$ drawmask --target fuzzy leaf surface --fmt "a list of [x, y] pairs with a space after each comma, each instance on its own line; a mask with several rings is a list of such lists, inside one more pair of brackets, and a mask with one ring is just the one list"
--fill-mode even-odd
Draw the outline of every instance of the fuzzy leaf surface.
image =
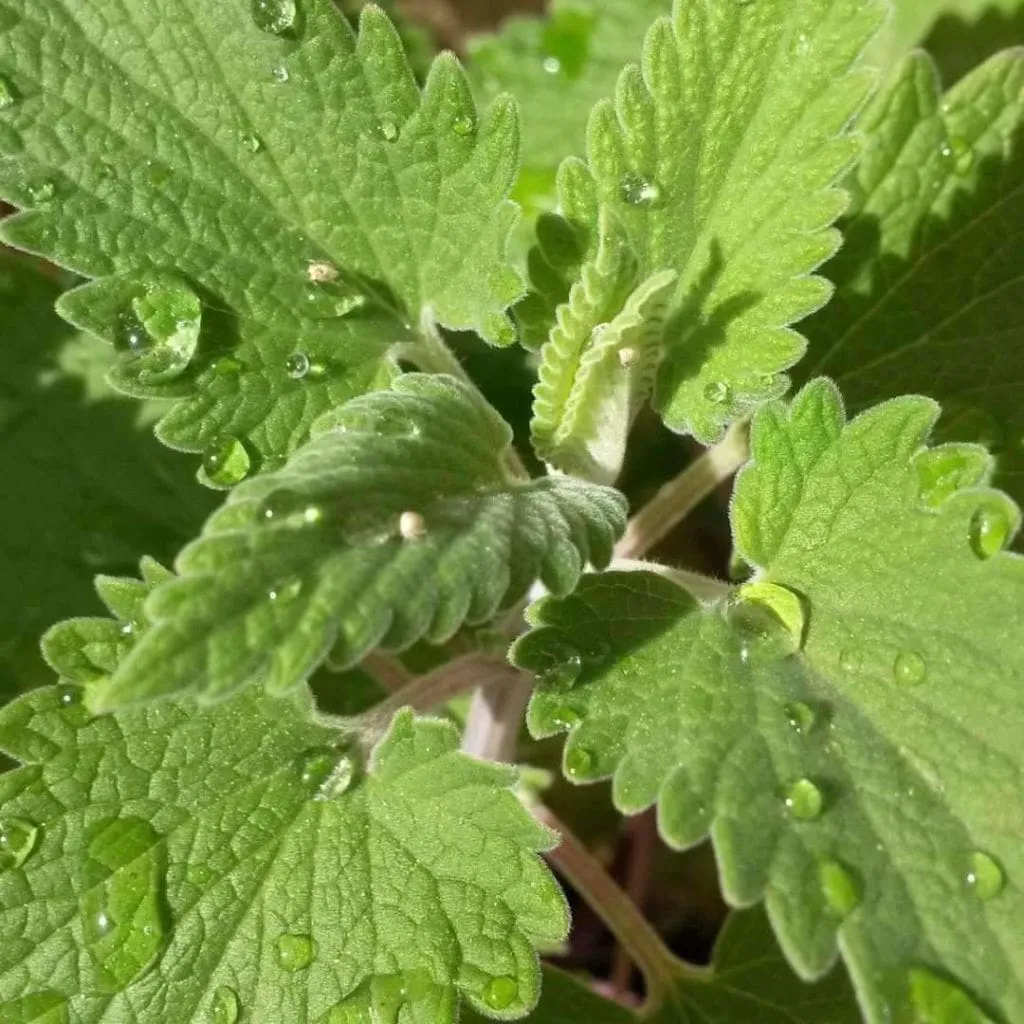
[[[202, 325], [195, 355], [173, 381], [117, 379], [131, 393], [178, 399], [157, 430], [170, 446], [199, 452], [226, 435], [244, 440], [255, 459], [280, 458], [302, 443], [315, 416], [388, 379], [387, 347], [427, 318], [507, 344], [515, 334], [504, 309], [523, 291], [518, 274], [504, 261], [504, 246], [515, 212], [506, 199], [517, 167], [518, 125], [515, 110], [505, 99], [478, 116], [465, 75], [450, 54], [436, 60], [420, 93], [391, 23], [375, 5], [363, 9], [358, 36], [329, 0], [271, 3], [152, 0], [144, 4], [112, 0], [92, 5], [59, 0], [42, 7], [28, 0], [6, 0], [1, 17], [6, 81], [15, 100], [0, 115], [0, 194], [25, 210], [2, 227], [5, 239], [97, 280], [65, 298], [61, 309], [71, 321], [113, 341], [121, 339], [123, 318], [150, 274], [172, 272], [202, 299]], [[306, 355], [314, 369], [299, 381], [289, 374], [289, 355]], [[262, 31], [272, 8], [295, 14], [280, 32]]]
[[212, 700], [250, 683], [265, 683], [271, 692], [284, 692], [305, 678], [329, 652], [336, 668], [355, 663], [374, 647], [402, 650], [421, 637], [442, 643], [464, 625], [488, 621], [500, 608], [520, 598], [538, 577], [556, 594], [571, 591], [586, 563], [606, 565], [625, 522], [625, 500], [615, 491], [568, 478], [523, 481], [510, 478], [503, 462], [511, 441], [511, 428], [467, 386], [450, 377], [410, 374], [397, 379], [393, 390], [364, 395], [328, 417], [319, 434], [278, 471], [241, 484], [176, 562], [180, 578], [158, 589], [147, 605], [156, 626], [118, 670], [96, 706], [111, 706], [188, 690]]
[[[673, 582], [646, 572], [587, 576], [573, 596], [539, 602], [530, 613], [537, 629], [514, 647], [514, 660], [549, 680], [534, 697], [527, 720], [535, 736], [572, 729], [563, 757], [568, 776], [581, 782], [612, 776], [615, 803], [630, 814], [657, 803], [661, 832], [676, 847], [712, 836], [725, 895], [737, 907], [763, 899], [784, 951], [802, 977], [818, 977], [841, 951], [870, 1022], [910, 1012], [920, 976], [952, 978], [994, 1018], [1015, 1020], [1024, 1008], [1021, 821], [1024, 650], [1012, 640], [1024, 630], [1024, 559], [997, 549], [1015, 530], [1020, 514], [1006, 496], [985, 487], [990, 459], [980, 448], [923, 446], [938, 410], [927, 398], [896, 399], [846, 422], [835, 388], [821, 380], [806, 387], [791, 405], [770, 404], [753, 421], [752, 462], [740, 475], [732, 512], [738, 550], [757, 570], [758, 593], [773, 593], [795, 629], [790, 634], [780, 617], [751, 629], [748, 603], [702, 606]], [[583, 664], [575, 683], [563, 666]], [[978, 531], [979, 516], [1002, 531]]]
[[854, 409], [900, 393], [921, 392], [940, 400], [944, 413], [939, 432], [947, 439], [982, 442], [998, 455], [998, 480], [1020, 501], [1024, 495], [1024, 292], [1024, 50], [998, 54], [942, 95], [933, 65], [923, 53], [907, 60], [890, 89], [877, 98], [861, 122], [868, 144], [855, 178], [855, 208], [846, 230], [846, 244], [828, 269], [838, 288], [834, 300], [806, 326], [811, 343], [807, 371], [833, 376]]
[[664, 339], [664, 351], [654, 401], [669, 427], [707, 442], [717, 439], [730, 420], [785, 389], [784, 371], [801, 357], [806, 343], [789, 325], [819, 308], [830, 295], [830, 286], [813, 272], [836, 251], [840, 237], [831, 226], [847, 204], [846, 194], [835, 185], [858, 153], [849, 126], [866, 99], [871, 77], [857, 63], [885, 11], [875, 0], [770, 0], [754, 3], [703, 2], [675, 4], [673, 16], [656, 22], [646, 37], [642, 67], [629, 66], [619, 78], [615, 98], [596, 105], [587, 131], [588, 164], [570, 160], [559, 171], [560, 198], [566, 217], [596, 233], [602, 209], [622, 221], [636, 253], [640, 281], [661, 270], [675, 270], [679, 279]]

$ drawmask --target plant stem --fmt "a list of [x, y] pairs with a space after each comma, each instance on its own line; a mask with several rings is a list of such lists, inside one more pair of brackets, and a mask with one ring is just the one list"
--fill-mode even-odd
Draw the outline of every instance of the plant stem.
[[617, 558], [634, 559], [642, 556], [684, 519], [722, 482], [734, 474], [748, 458], [747, 421], [739, 421], [731, 426], [720, 443], [707, 450], [678, 476], [669, 482], [630, 520], [625, 533], [616, 548]]
[[609, 568], [613, 570], [628, 571], [649, 571], [676, 582], [698, 600], [707, 601], [714, 601], [727, 597], [731, 590], [730, 585], [723, 581], [688, 570], [667, 566], [659, 563], [630, 559], [615, 559]]
[[394, 694], [400, 691], [414, 680], [414, 675], [396, 658], [379, 651], [373, 651], [362, 660], [361, 667], [390, 694]]
[[648, 990], [643, 1016], [659, 1008], [680, 978], [692, 974], [695, 978], [706, 973], [679, 960], [666, 947], [661, 938], [630, 898], [616, 883], [581, 841], [545, 806], [534, 803], [531, 808], [537, 818], [562, 835], [560, 844], [546, 855], [552, 864], [580, 894], [598, 915], [644, 976]]
[[530, 676], [509, 666], [510, 676], [481, 686], [473, 695], [461, 748], [467, 753], [485, 760], [511, 762], [515, 760], [519, 732], [526, 706], [533, 688], [533, 681]]

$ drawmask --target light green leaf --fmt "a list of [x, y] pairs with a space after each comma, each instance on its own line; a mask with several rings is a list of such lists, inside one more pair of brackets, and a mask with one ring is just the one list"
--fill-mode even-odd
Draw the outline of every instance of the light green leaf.
[[26, 259], [0, 254], [0, 333], [3, 339], [3, 376], [0, 391], [0, 563], [4, 568], [0, 591], [0, 700], [51, 679], [39, 655], [38, 638], [55, 620], [97, 608], [90, 581], [97, 572], [129, 572], [146, 549], [168, 559], [193, 535], [212, 508], [211, 497], [193, 482], [185, 459], [158, 446], [147, 428], [167, 406], [153, 401], [140, 407], [114, 394], [102, 379], [110, 363], [109, 349], [97, 340], [75, 333], [52, 312], [59, 286]]
[[614, 224], [607, 224], [596, 259], [584, 269], [581, 280], [573, 286], [568, 303], [561, 307], [550, 341], [543, 346], [531, 430], [534, 447], [542, 459], [565, 472], [610, 485], [617, 478], [623, 462], [629, 428], [651, 392], [661, 352], [660, 342], [666, 301], [676, 279], [673, 271], [661, 271], [634, 288], [637, 264], [624, 235]]
[[850, 123], [866, 98], [871, 76], [857, 68], [858, 57], [885, 12], [876, 0], [759, 0], [755, 3], [702, 2], [677, 4], [672, 19], [658, 20], [647, 35], [642, 68], [629, 66], [619, 79], [615, 100], [597, 104], [588, 129], [588, 166], [572, 159], [562, 166], [559, 178], [561, 203], [568, 219], [597, 231], [599, 210], [607, 211], [624, 224], [639, 265], [638, 283], [661, 270], [676, 270], [679, 280], [667, 328], [654, 402], [671, 429], [688, 432], [705, 442], [717, 439], [728, 422], [786, 388], [782, 372], [800, 359], [805, 341], [788, 326], [821, 306], [831, 293], [828, 284], [812, 273], [836, 250], [840, 237], [830, 226], [846, 206], [846, 195], [835, 185], [858, 154]]
[[625, 63], [639, 59], [645, 30], [656, 18], [669, 12], [672, 0], [554, 0], [544, 18], [511, 17], [494, 36], [479, 36], [470, 43], [470, 68], [480, 96], [493, 97], [510, 91], [518, 100], [523, 122], [523, 169], [518, 191], [526, 202], [535, 194], [543, 196], [553, 192], [556, 167], [567, 155], [583, 156], [587, 119], [594, 104], [613, 90], [616, 79]]
[[[247, 446], [247, 460], [281, 457], [302, 443], [315, 416], [350, 397], [386, 382], [391, 366], [384, 353], [425, 320], [476, 331], [492, 342], [509, 343], [515, 335], [505, 310], [522, 292], [521, 280], [502, 255], [515, 210], [506, 200], [517, 168], [518, 124], [514, 106], [505, 98], [478, 117], [464, 72], [449, 54], [436, 60], [421, 94], [406, 63], [398, 35], [378, 7], [364, 8], [358, 38], [329, 0], [223, 0], [153, 0], [142, 5], [107, 4], [103, 10], [57, 0], [43, 8], [29, 0], [11, 0], [3, 17], [4, 75], [14, 100], [0, 118], [0, 194], [26, 210], [3, 224], [5, 239], [99, 280], [65, 297], [61, 309], [70, 320], [118, 343], [124, 350], [118, 383], [130, 392], [179, 399], [158, 430], [166, 444], [191, 451], [212, 451], [232, 439]], [[196, 354], [171, 380], [155, 380], [138, 350], [164, 349], [168, 338], [139, 309], [152, 294], [153, 276], [171, 273], [202, 302]]]
[[284, 1019], [322, 1024], [400, 1018], [413, 1024], [454, 1023], [460, 999], [492, 1018], [522, 1017], [537, 1001], [540, 977], [534, 944], [562, 941], [568, 926], [566, 901], [536, 854], [552, 845], [553, 835], [531, 818], [514, 795], [515, 771], [460, 754], [457, 731], [449, 724], [400, 712], [364, 767], [335, 731], [313, 724], [307, 690], [284, 702], [252, 691], [209, 709], [169, 702], [114, 716], [89, 718], [74, 686], [38, 690], [0, 710], [0, 746], [25, 765], [0, 777], [0, 816], [20, 863], [0, 861], [0, 1014], [3, 1020], [141, 1021], [276, 1024]]
[[489, 621], [499, 609], [521, 598], [538, 576], [556, 594], [571, 591], [587, 561], [604, 567], [625, 524], [625, 501], [617, 492], [568, 478], [528, 481], [511, 478], [503, 462], [512, 439], [508, 425], [468, 387], [451, 377], [410, 374], [397, 379], [394, 389], [357, 398], [321, 425], [321, 432], [279, 471], [244, 483], [208, 522], [202, 536], [178, 557], [180, 578], [158, 589], [147, 606], [156, 626], [97, 696], [96, 707], [107, 707], [188, 690], [213, 700], [250, 683], [264, 682], [271, 692], [285, 692], [307, 676], [331, 649], [334, 667], [353, 664], [374, 647], [402, 650], [421, 637], [442, 643], [464, 625]]
[[833, 302], [806, 326], [811, 345], [807, 368], [834, 376], [854, 409], [900, 393], [924, 392], [941, 401], [944, 412], [939, 435], [945, 439], [979, 441], [998, 453], [998, 478], [1020, 501], [1024, 493], [1024, 288], [1024, 51], [1010, 51], [994, 57], [941, 97], [932, 62], [922, 54], [908, 60], [891, 88], [877, 98], [862, 122], [869, 143], [856, 175], [855, 210], [846, 230], [846, 245], [828, 269], [838, 288]]
[[922, 447], [938, 412], [924, 398], [898, 398], [847, 423], [835, 388], [820, 380], [804, 389], [790, 405], [771, 404], [754, 419], [751, 464], [739, 477], [732, 518], [738, 549], [758, 574], [723, 607], [701, 605], [671, 581], [645, 572], [587, 576], [570, 599], [545, 599], [530, 612], [537, 629], [514, 647], [515, 663], [541, 673], [544, 684], [532, 701], [528, 721], [535, 736], [571, 729], [563, 760], [568, 776], [580, 782], [611, 776], [616, 804], [630, 814], [658, 803], [660, 830], [670, 843], [684, 847], [712, 835], [726, 898], [739, 907], [763, 899], [786, 955], [803, 977], [818, 977], [841, 951], [869, 1022], [925, 1010], [920, 977], [946, 977], [999, 1019], [1016, 1020], [1024, 1013], [1024, 901], [1019, 884], [1024, 875], [1021, 730], [1024, 725], [1024, 648], [1014, 639], [1024, 634], [1024, 559], [1001, 550], [1017, 527], [1019, 512], [1005, 496], [984, 486], [990, 463], [982, 449], [965, 446]]

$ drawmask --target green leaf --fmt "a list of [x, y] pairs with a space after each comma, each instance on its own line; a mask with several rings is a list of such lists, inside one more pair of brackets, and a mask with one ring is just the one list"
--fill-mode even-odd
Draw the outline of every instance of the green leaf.
[[508, 91], [517, 98], [523, 122], [523, 170], [517, 190], [525, 201], [535, 192], [544, 195], [553, 191], [556, 166], [568, 155], [583, 155], [587, 119], [594, 104], [610, 92], [623, 65], [639, 58], [645, 31], [656, 18], [669, 12], [672, 0], [554, 0], [545, 18], [515, 17], [508, 20], [496, 35], [473, 38], [470, 45], [471, 69], [479, 94], [491, 98]]
[[617, 492], [569, 478], [513, 480], [502, 463], [512, 441], [509, 426], [467, 386], [450, 377], [412, 374], [398, 378], [393, 389], [358, 398], [321, 424], [321, 432], [280, 471], [251, 480], [236, 489], [177, 563], [181, 578], [158, 588], [147, 607], [157, 625], [97, 696], [96, 707], [108, 707], [187, 690], [213, 700], [252, 682], [264, 682], [272, 693], [284, 692], [306, 677], [331, 649], [334, 667], [355, 663], [374, 647], [402, 650], [424, 635], [434, 643], [449, 639], [464, 623], [482, 623], [523, 596], [537, 577], [555, 594], [571, 591], [587, 561], [606, 566], [625, 523], [625, 501]]
[[568, 303], [561, 307], [550, 341], [543, 346], [531, 428], [533, 444], [542, 459], [565, 472], [610, 485], [617, 478], [622, 465], [630, 426], [651, 393], [661, 352], [660, 341], [666, 302], [675, 281], [674, 271], [658, 272], [634, 289], [637, 265], [623, 233], [610, 223], [602, 234], [601, 248], [594, 262], [585, 268], [581, 280], [573, 286]]
[[[64, 297], [63, 315], [123, 348], [117, 381], [126, 391], [178, 399], [157, 430], [166, 444], [189, 451], [209, 451], [211, 463], [229, 440], [245, 446], [245, 462], [283, 456], [303, 442], [315, 417], [348, 398], [385, 383], [392, 370], [385, 352], [426, 320], [477, 332], [496, 344], [513, 341], [514, 329], [504, 310], [522, 293], [521, 280], [502, 255], [515, 210], [506, 200], [517, 167], [518, 125], [514, 106], [505, 98], [478, 117], [464, 72], [450, 54], [437, 58], [421, 94], [406, 63], [398, 35], [378, 7], [364, 8], [358, 37], [329, 0], [152, 1], [140, 9], [83, 10], [74, 0], [54, 0], [43, 13], [31, 0], [10, 0], [4, 19], [5, 79], [16, 101], [4, 110], [0, 138], [0, 194], [27, 211], [4, 222], [4, 238], [98, 280]], [[187, 364], [172, 360], [174, 380], [155, 379], [147, 356], [168, 347], [167, 333], [140, 309], [172, 270], [176, 288], [191, 290], [203, 303], [194, 354]], [[245, 467], [240, 456], [229, 474], [206, 471], [213, 483], [225, 486]]]
[[1024, 299], [1021, 287], [1024, 260], [1024, 53], [1010, 50], [991, 59], [942, 96], [932, 63], [922, 54], [908, 60], [891, 88], [877, 98], [862, 123], [869, 143], [856, 175], [855, 210], [846, 230], [847, 243], [828, 269], [838, 288], [833, 302], [807, 325], [811, 346], [807, 372], [825, 372], [837, 380], [853, 409], [899, 393], [924, 392], [941, 401], [944, 412], [939, 435], [944, 439], [979, 441], [998, 454], [999, 481], [1019, 500], [1024, 498], [1024, 376]]
[[489, 1016], [507, 1019], [524, 1015], [537, 1001], [540, 973], [533, 944], [562, 940], [569, 925], [564, 897], [535, 854], [551, 845], [552, 835], [530, 817], [513, 794], [515, 771], [461, 755], [453, 726], [400, 711], [363, 772], [333, 732], [311, 723], [308, 696], [281, 702], [252, 691], [208, 710], [172, 702], [91, 720], [70, 687], [37, 690], [0, 711], [0, 745], [27, 764], [0, 777], [0, 820], [34, 830], [22, 866], [0, 870], [0, 1019], [59, 1021], [159, 1020], [165, 1024], [237, 1020], [260, 1024], [289, 1020], [328, 1023], [396, 1018], [423, 1024], [455, 1022], [460, 998]]
[[0, 327], [4, 347], [3, 381], [0, 385], [0, 502], [0, 562], [5, 566], [0, 589], [0, 700], [51, 679], [39, 655], [38, 636], [56, 620], [97, 607], [90, 581], [97, 572], [129, 572], [146, 549], [168, 559], [194, 534], [213, 506], [209, 495], [193, 483], [185, 459], [158, 446], [147, 429], [166, 406], [152, 401], [140, 407], [114, 394], [103, 379], [110, 362], [107, 345], [71, 330], [52, 311], [60, 286], [27, 261], [7, 253], [0, 256]]
[[828, 284], [812, 272], [837, 250], [839, 234], [830, 227], [846, 205], [846, 195], [835, 185], [858, 154], [850, 123], [866, 98], [871, 76], [857, 67], [858, 58], [885, 11], [875, 0], [759, 0], [755, 3], [677, 3], [673, 17], [656, 22], [646, 38], [642, 68], [629, 66], [620, 77], [615, 98], [596, 105], [588, 130], [588, 166], [572, 159], [560, 168], [560, 201], [568, 219], [596, 232], [601, 210], [622, 222], [638, 261], [638, 283], [657, 271], [676, 270], [679, 280], [665, 333], [664, 352], [654, 402], [670, 427], [708, 442], [719, 438], [726, 423], [785, 389], [784, 371], [802, 356], [805, 341], [788, 326], [821, 306], [831, 294]]
[[965, 446], [922, 448], [938, 409], [923, 397], [892, 400], [846, 423], [837, 391], [821, 380], [805, 388], [790, 405], [770, 404], [753, 421], [752, 463], [739, 476], [732, 514], [738, 550], [758, 574], [723, 606], [702, 606], [673, 582], [645, 572], [587, 576], [571, 598], [542, 600], [530, 613], [537, 628], [514, 647], [514, 661], [543, 677], [527, 717], [535, 736], [572, 730], [563, 757], [568, 776], [580, 782], [612, 776], [615, 804], [629, 814], [658, 803], [660, 831], [680, 848], [712, 835], [726, 898], [738, 907], [763, 899], [786, 955], [803, 978], [818, 977], [841, 951], [869, 1022], [924, 1011], [917, 971], [950, 979], [993, 1015], [1014, 1021], [1024, 1013], [1022, 851], [1020, 844], [1024, 649], [1012, 639], [1024, 634], [1024, 559], [1001, 550], [1017, 527], [1019, 512], [1005, 496], [984, 486], [990, 461], [982, 449]]

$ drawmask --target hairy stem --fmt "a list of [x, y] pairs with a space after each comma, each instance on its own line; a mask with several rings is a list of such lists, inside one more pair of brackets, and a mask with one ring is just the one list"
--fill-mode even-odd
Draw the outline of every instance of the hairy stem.
[[473, 696], [461, 747], [467, 753], [485, 760], [508, 762], [515, 760], [519, 732], [526, 706], [533, 688], [533, 681], [530, 676], [509, 667], [512, 675], [479, 687]]
[[675, 582], [686, 590], [694, 597], [702, 601], [714, 601], [727, 597], [732, 589], [728, 583], [702, 574], [657, 563], [631, 559], [615, 559], [609, 569], [623, 571], [647, 571], [655, 573]]
[[414, 675], [396, 658], [379, 651], [374, 651], [365, 657], [361, 664], [362, 669], [384, 688], [389, 694], [395, 694], [414, 681]]
[[[628, 861], [625, 880], [625, 893], [642, 914], [646, 906], [651, 886], [653, 866], [657, 848], [657, 834], [655, 813], [653, 808], [632, 819], [628, 824]], [[634, 965], [628, 951], [620, 944], [616, 948], [610, 980], [614, 989], [619, 992], [628, 992]]]
[[669, 482], [630, 520], [625, 533], [616, 548], [617, 558], [634, 559], [642, 556], [684, 519], [721, 483], [735, 473], [748, 457], [747, 422], [741, 421], [732, 425], [721, 442], [708, 450], [678, 476]]
[[580, 894], [601, 919], [644, 976], [647, 992], [646, 1015], [661, 1006], [681, 975], [703, 976], [706, 972], [686, 964], [669, 951], [658, 934], [630, 898], [617, 884], [580, 840], [547, 808], [534, 803], [531, 808], [536, 817], [561, 835], [561, 843], [545, 856]]

